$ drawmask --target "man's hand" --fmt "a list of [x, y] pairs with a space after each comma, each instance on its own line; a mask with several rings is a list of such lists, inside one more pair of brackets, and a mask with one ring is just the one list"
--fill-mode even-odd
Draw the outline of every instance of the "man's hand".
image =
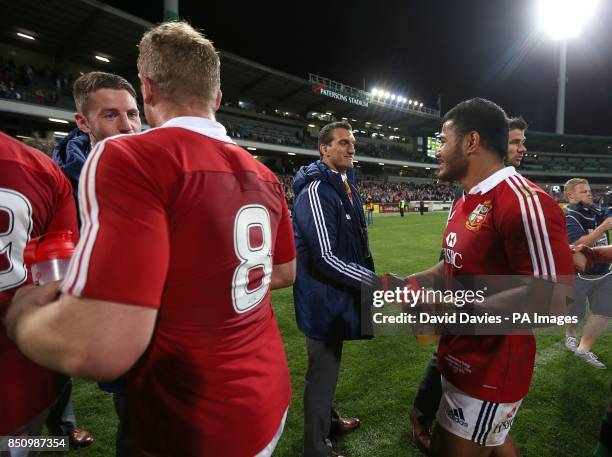
[[58, 297], [61, 281], [56, 281], [40, 286], [28, 285], [20, 288], [16, 293], [11, 303], [8, 308], [5, 316], [4, 323], [9, 338], [13, 339], [17, 323], [21, 316], [29, 310], [46, 305], [52, 302]]
[[575, 269], [579, 272], [583, 273], [593, 267], [595, 263], [594, 254], [592, 248], [585, 245], [579, 245], [577, 246], [570, 246], [572, 250], [573, 254], [573, 261]]
[[384, 291], [393, 290], [397, 288], [403, 288], [407, 285], [406, 281], [406, 277], [402, 277], [397, 275], [393, 273], [384, 273], [380, 278], [382, 287]]
[[608, 232], [606, 231], [612, 230], [612, 216], [605, 218], [605, 220], [596, 228], [602, 232], [603, 233]]

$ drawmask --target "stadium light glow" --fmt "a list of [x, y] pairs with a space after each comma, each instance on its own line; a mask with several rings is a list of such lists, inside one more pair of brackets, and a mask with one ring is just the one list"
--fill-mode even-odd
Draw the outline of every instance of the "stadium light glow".
[[34, 41], [35, 39], [35, 37], [31, 36], [31, 35], [19, 32], [17, 32], [17, 35], [23, 38]]
[[95, 59], [106, 63], [110, 63], [110, 59], [106, 57], [98, 55], [95, 55]]
[[396, 98], [396, 95], [394, 94], [392, 94], [391, 97], [390, 97], [393, 102]]
[[254, 147], [247, 147], [247, 150], [254, 151], [258, 150]]
[[419, 107], [423, 107], [423, 103], [421, 102], [419, 105]]
[[63, 137], [68, 135], [68, 132], [58, 131], [54, 131], [53, 133], [54, 135], [59, 137]]
[[68, 124], [69, 124], [69, 122], [65, 120], [61, 119], [53, 118], [48, 118], [48, 120], [55, 123]]
[[382, 166], [386, 165], [384, 163], [380, 162], [379, 161], [378, 165]]
[[377, 88], [373, 88], [371, 91], [371, 93], [374, 97], [375, 96], [378, 94], [378, 90]]
[[297, 153], [290, 152], [286, 153], [291, 156], [295, 156], [296, 154]]
[[428, 170], [432, 169], [429, 167], [424, 168], [427, 170]]
[[542, 25], [547, 32], [556, 40], [560, 40], [577, 37], [580, 33], [586, 23], [593, 15], [597, 9], [598, 0], [540, 0], [539, 7], [539, 12]]
[[409, 105], [412, 105], [413, 104], [413, 100], [409, 100]]
[[308, 124], [308, 127], [310, 128], [314, 128], [317, 127], [313, 124]]
[[384, 97], [385, 99], [389, 98], [390, 94], [387, 92], [384, 93]]

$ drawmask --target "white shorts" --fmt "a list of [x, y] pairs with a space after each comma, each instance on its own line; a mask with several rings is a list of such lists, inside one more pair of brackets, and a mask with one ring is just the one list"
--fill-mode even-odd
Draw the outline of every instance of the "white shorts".
[[466, 394], [450, 383], [442, 375], [442, 397], [436, 417], [438, 424], [447, 431], [464, 439], [472, 441], [483, 446], [499, 446], [503, 444], [511, 428], [522, 400], [512, 403], [496, 403], [477, 399]]
[[276, 434], [268, 445], [262, 450], [255, 455], [255, 457], [271, 457], [281, 437], [283, 431], [287, 416], [288, 408], [284, 414], [282, 418], [278, 429]]

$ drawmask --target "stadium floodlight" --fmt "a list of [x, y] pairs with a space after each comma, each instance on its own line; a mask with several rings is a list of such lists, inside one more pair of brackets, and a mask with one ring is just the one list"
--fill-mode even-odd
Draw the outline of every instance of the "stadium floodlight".
[[559, 40], [563, 40], [577, 37], [586, 23], [593, 16], [599, 0], [540, 0], [539, 11], [542, 25], [553, 38]]
[[390, 94], [387, 92], [384, 93], [384, 97], [385, 99], [389, 98]]
[[423, 107], [423, 103], [422, 101], [419, 105], [419, 107]]
[[47, 119], [51, 122], [65, 124], [69, 124], [69, 121], [63, 119], [53, 118], [49, 118]]
[[35, 37], [31, 35], [19, 32], [17, 32], [17, 35], [23, 38], [34, 41], [35, 39]]
[[597, 8], [598, 0], [540, 0], [539, 7], [540, 20], [544, 29], [546, 29], [553, 38], [560, 41], [560, 58], [558, 88], [556, 122], [556, 134], [564, 134], [565, 94], [567, 76], [566, 74], [567, 68], [567, 40], [578, 36], [590, 17], [593, 16]]
[[110, 63], [110, 59], [106, 57], [98, 55], [95, 55], [95, 59], [106, 63]]
[[393, 102], [396, 98], [396, 95], [394, 94], [392, 94], [391, 97], [390, 97]]
[[374, 96], [376, 96], [378, 92], [378, 89], [377, 88], [373, 88], [371, 91], [371, 94]]
[[409, 105], [412, 105], [413, 104], [413, 100], [409, 100]]

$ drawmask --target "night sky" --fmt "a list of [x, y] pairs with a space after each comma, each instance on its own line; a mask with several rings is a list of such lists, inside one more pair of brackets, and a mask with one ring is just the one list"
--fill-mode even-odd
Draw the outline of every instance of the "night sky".
[[[474, 96], [490, 98], [501, 105], [509, 115], [523, 114], [534, 131], [555, 131], [559, 45], [546, 35], [539, 26], [535, 0], [415, 0], [296, 2], [179, 0], [180, 16], [203, 30], [218, 48], [304, 78], [311, 72], [360, 88], [368, 90], [377, 87], [423, 101], [426, 106], [436, 108], [440, 93], [443, 113], [461, 100]], [[568, 43], [568, 76], [565, 133], [600, 135], [612, 135], [612, 1], [600, 0], [598, 11], [579, 37]], [[163, 0], [144, 2], [106, 1], [111, 5], [153, 22], [160, 22], [163, 14]]]

